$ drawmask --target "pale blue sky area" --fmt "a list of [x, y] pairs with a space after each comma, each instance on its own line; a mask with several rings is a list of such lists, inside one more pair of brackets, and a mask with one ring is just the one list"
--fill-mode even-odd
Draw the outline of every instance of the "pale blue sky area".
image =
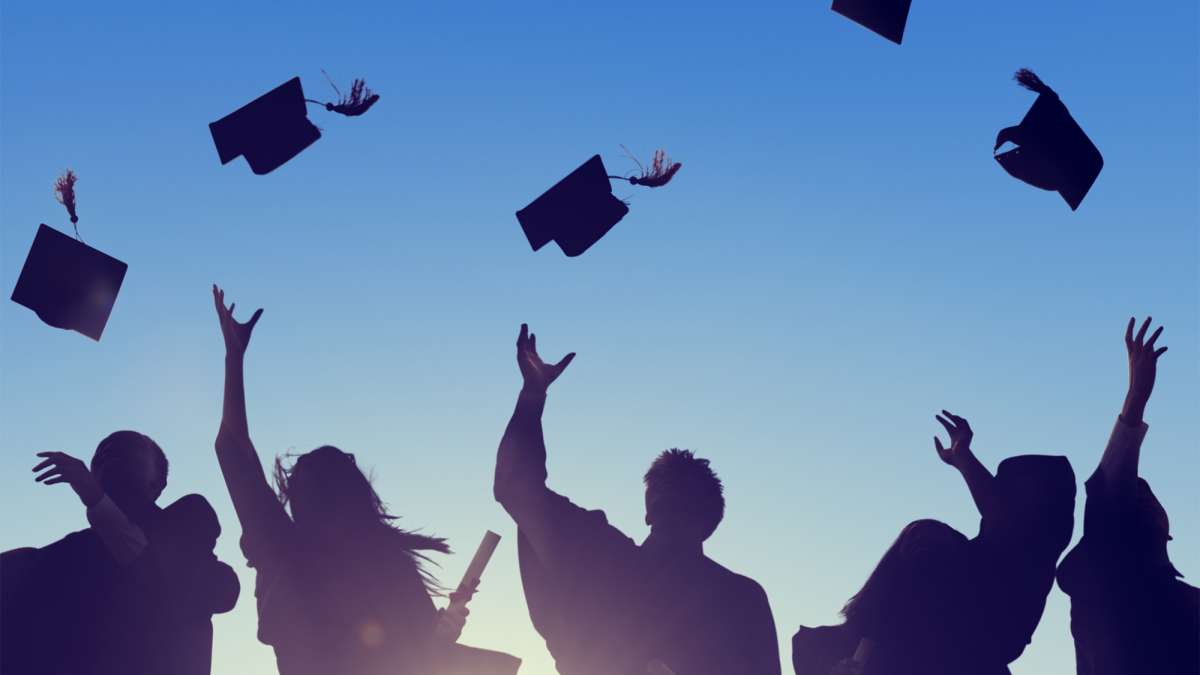
[[[506, 535], [474, 603], [464, 641], [522, 655], [525, 675], [549, 675], [554, 669], [527, 616], [516, 569], [515, 529], [490, 496], [493, 455], [519, 386], [513, 346], [520, 322], [530, 322], [548, 359], [573, 350], [580, 356], [553, 389], [546, 416], [552, 486], [642, 538], [641, 472], [663, 447], [690, 447], [711, 460], [727, 484], [728, 516], [706, 549], [715, 559], [765, 585], [779, 628], [786, 673], [795, 627], [832, 622], [904, 522], [936, 516], [973, 535], [978, 522], [966, 487], [933, 453], [934, 413], [944, 406], [971, 419], [980, 456], [990, 467], [1011, 453], [1067, 454], [1081, 481], [1093, 469], [1125, 392], [1124, 321], [1147, 312], [1166, 325], [1159, 386], [1149, 407], [1143, 470], [1173, 517], [1172, 557], [1193, 583], [1200, 570], [1197, 218], [1198, 142], [1197, 4], [1190, 2], [914, 2], [904, 45], [898, 47], [831, 12], [827, 3], [374, 3], [52, 3], [8, 0], [0, 11], [0, 278], [10, 292], [39, 222], [70, 228], [50, 186], [64, 168], [75, 169], [83, 238], [131, 266], [102, 342], [45, 327], [24, 307], [0, 302], [0, 425], [3, 431], [0, 549], [46, 543], [86, 523], [70, 490], [33, 483], [34, 452], [54, 448], [87, 457], [107, 432], [131, 427], [157, 438], [173, 462], [167, 499], [199, 491], [215, 505], [225, 529], [217, 550], [242, 574], [243, 598], [233, 613], [216, 618], [215, 674], [271, 673], [272, 653], [256, 641], [252, 578], [236, 545], [239, 531], [211, 449], [219, 418], [222, 346], [208, 287], [218, 281], [240, 308], [266, 307], [248, 357], [251, 432], [264, 456], [335, 443], [374, 468], [377, 488], [407, 525], [449, 537], [459, 555], [444, 557], [440, 578], [454, 584], [486, 527]], [[619, 143], [646, 159], [659, 146], [684, 164], [674, 183], [657, 192], [617, 185], [632, 212], [585, 256], [568, 260], [553, 246], [532, 254], [512, 214], [597, 151], [614, 174], [633, 170]], [[311, 110], [325, 137], [272, 175], [255, 177], [242, 160], [221, 167], [206, 125], [296, 74], [314, 99], [331, 95], [321, 67], [343, 84], [361, 75], [383, 98], [361, 119]], [[1058, 92], [1107, 161], [1080, 210], [1006, 175], [990, 156], [996, 131], [1019, 121], [1035, 97], [1010, 80], [1017, 67], [1031, 67]], [[1016, 675], [1059, 675], [1073, 668], [1066, 598], [1056, 589]]]

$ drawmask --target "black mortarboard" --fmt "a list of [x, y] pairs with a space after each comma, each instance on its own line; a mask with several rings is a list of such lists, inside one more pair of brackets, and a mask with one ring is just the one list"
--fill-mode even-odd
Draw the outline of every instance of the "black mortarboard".
[[12, 295], [12, 300], [32, 310], [48, 325], [78, 332], [99, 341], [127, 271], [127, 264], [41, 223]]
[[260, 175], [269, 173], [294, 157], [322, 136], [320, 132], [307, 118], [306, 102], [299, 77], [295, 77], [232, 113], [209, 125], [222, 164], [226, 164], [240, 156], [244, 155], [253, 172]]
[[834, 0], [832, 10], [900, 45], [902, 40], [912, 0]]
[[1021, 85], [1039, 94], [1033, 105], [1018, 126], [1005, 128], [998, 133], [994, 150], [1008, 141], [1019, 146], [994, 157], [1010, 175], [1026, 183], [1045, 190], [1058, 191], [1072, 210], [1076, 210], [1103, 168], [1103, 156], [1073, 118], [1056, 93], [1046, 85], [1031, 71], [1022, 69], [1014, 76]]
[[670, 162], [662, 150], [657, 150], [649, 170], [639, 165], [642, 170], [641, 176], [624, 177], [608, 175], [600, 156], [596, 154], [516, 214], [518, 220], [532, 248], [536, 251], [550, 241], [555, 241], [566, 255], [573, 257], [583, 253], [604, 235], [629, 212], [628, 206], [612, 194], [610, 179], [626, 180], [631, 184], [655, 188], [664, 185], [671, 180], [682, 164]]
[[595, 155], [516, 214], [533, 250], [538, 250], [550, 241], [555, 241], [567, 256], [579, 256], [604, 235], [629, 212], [628, 206], [613, 195], [607, 172], [599, 155]]

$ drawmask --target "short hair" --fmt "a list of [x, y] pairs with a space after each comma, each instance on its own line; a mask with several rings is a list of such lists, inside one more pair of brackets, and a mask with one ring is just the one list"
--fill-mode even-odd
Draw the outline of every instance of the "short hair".
[[166, 455], [159, 445], [148, 436], [134, 431], [123, 430], [111, 433], [99, 443], [91, 460], [89, 468], [94, 473], [103, 464], [118, 455], [134, 450], [143, 450], [149, 452], [153, 455], [163, 483], [167, 480], [169, 465]]
[[722, 481], [710, 467], [709, 460], [695, 457], [691, 450], [672, 448], [661, 453], [654, 461], [644, 476], [644, 481], [647, 491], [656, 494], [655, 511], [664, 509], [694, 523], [703, 539], [707, 539], [715, 530], [723, 518], [725, 506]]

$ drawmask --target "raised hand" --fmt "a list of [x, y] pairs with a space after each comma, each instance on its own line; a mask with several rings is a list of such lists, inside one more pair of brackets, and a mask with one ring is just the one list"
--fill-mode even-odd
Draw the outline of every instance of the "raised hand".
[[85, 464], [80, 460], [62, 452], [41, 452], [36, 455], [44, 459], [31, 470], [35, 473], [45, 471], [35, 478], [36, 482], [52, 485], [60, 483], [68, 483], [76, 493], [85, 507], [92, 507], [103, 498], [104, 493], [99, 483]]
[[537, 353], [536, 344], [536, 335], [530, 333], [526, 324], [522, 324], [517, 342], [517, 359], [520, 371], [524, 379], [524, 388], [540, 393], [545, 393], [551, 383], [559, 377], [576, 355], [572, 351], [556, 364], [551, 365], [544, 362]]
[[1158, 358], [1167, 351], [1167, 347], [1156, 348], [1155, 344], [1163, 329], [1161, 325], [1151, 335], [1149, 339], [1144, 339], [1153, 319], [1148, 316], [1134, 337], [1133, 330], [1136, 320], [1131, 317], [1127, 325], [1125, 336], [1129, 367], [1129, 386], [1122, 412], [1122, 417], [1127, 423], [1138, 425], [1142, 424], [1145, 407], [1151, 395], [1155, 383]]
[[970, 444], [973, 438], [973, 433], [966, 419], [952, 414], [945, 410], [941, 410], [941, 415], [934, 416], [937, 420], [947, 431], [950, 437], [950, 447], [944, 447], [939, 437], [934, 436], [935, 448], [939, 457], [947, 464], [956, 468], [960, 468], [963, 461], [970, 457]]
[[260, 307], [246, 323], [239, 323], [233, 317], [236, 302], [226, 307], [224, 303], [224, 292], [214, 284], [212, 290], [216, 309], [225, 343], [227, 356], [240, 357], [244, 355], [253, 330], [263, 311]]

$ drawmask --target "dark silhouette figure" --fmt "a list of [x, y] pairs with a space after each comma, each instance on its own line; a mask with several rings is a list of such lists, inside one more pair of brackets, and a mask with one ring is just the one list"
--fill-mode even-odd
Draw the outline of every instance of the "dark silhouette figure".
[[40, 452], [43, 461], [34, 468], [39, 482], [70, 485], [86, 507], [91, 526], [40, 549], [18, 549], [0, 554], [0, 603], [4, 607], [0, 627], [0, 671], [5, 675], [53, 674], [70, 675], [206, 675], [210, 672], [212, 639], [211, 615], [231, 610], [241, 590], [235, 572], [212, 553], [221, 530], [215, 512], [203, 497], [192, 493], [161, 509], [155, 503], [167, 483], [167, 458], [152, 439], [130, 430], [112, 433], [100, 443], [89, 467], [64, 452]]
[[1056, 561], [1069, 542], [1073, 526], [1074, 475], [1066, 458], [1025, 455], [1003, 460], [994, 477], [971, 451], [972, 430], [966, 420], [945, 411], [937, 419], [951, 434], [949, 448], [935, 437], [935, 448], [940, 458], [962, 474], [981, 516], [980, 532], [973, 540], [936, 520], [919, 520], [907, 526], [881, 560], [861, 590], [845, 605], [843, 625], [811, 629], [802, 627], [793, 640], [793, 664], [797, 675], [829, 675], [834, 672], [873, 675], [984, 675], [1008, 673], [1007, 666], [1023, 652], [1039, 622], [1053, 581]]
[[1019, 125], [1003, 129], [998, 133], [994, 149], [998, 150], [1008, 141], [1019, 147], [995, 155], [995, 159], [1013, 177], [1043, 190], [1058, 191], [1074, 212], [1095, 182], [1103, 166], [1103, 156], [1076, 122], [1057, 94], [1030, 70], [1020, 69], [1014, 77], [1020, 85], [1040, 95]]
[[1151, 318], [1147, 318], [1134, 337], [1134, 321], [1131, 317], [1125, 334], [1130, 378], [1125, 402], [1097, 468], [1086, 483], [1086, 501], [1083, 538], [1065, 557], [1057, 572], [1059, 586], [1071, 599], [1071, 628], [1075, 643], [1078, 675], [1197, 675], [1200, 671], [1200, 589], [1183, 582], [1168, 556], [1167, 543], [1170, 539], [1168, 515], [1145, 480], [1138, 475], [1141, 444], [1148, 429], [1143, 418], [1156, 378], [1157, 360], [1168, 348], [1154, 346], [1162, 330], [1161, 326], [1146, 340]]
[[306, 103], [315, 103], [330, 111], [350, 117], [361, 116], [378, 101], [379, 95], [371, 91], [360, 78], [355, 80], [348, 95], [344, 95], [334, 86], [340, 101], [324, 103], [305, 98], [299, 77], [295, 77], [283, 84], [210, 125], [210, 130], [222, 164], [226, 164], [240, 156], [244, 156], [254, 173], [261, 175], [269, 173], [297, 155], [321, 137], [321, 131], [307, 119]]
[[219, 463], [243, 531], [241, 546], [250, 566], [255, 569], [259, 640], [273, 647], [280, 675], [379, 675], [447, 673], [515, 673], [518, 662], [510, 656], [455, 645], [467, 617], [466, 601], [475, 588], [451, 595], [451, 608], [438, 612], [431, 596], [437, 592], [436, 580], [423, 568], [427, 551], [449, 552], [443, 539], [400, 530], [351, 454], [327, 445], [301, 455], [289, 469], [277, 459], [274, 473], [279, 492], [272, 491], [249, 435], [243, 375], [245, 351], [262, 309], [243, 324], [233, 319], [233, 306], [225, 307], [223, 292], [213, 286], [213, 296], [226, 347], [224, 408], [215, 446]]
[[652, 532], [640, 546], [608, 523], [603, 512], [585, 510], [547, 487], [546, 453], [541, 422], [548, 387], [575, 357], [572, 353], [555, 365], [545, 364], [537, 354], [535, 338], [523, 324], [517, 344], [517, 360], [525, 383], [497, 453], [494, 495], [517, 524], [521, 575], [530, 616], [563, 675], [637, 675], [674, 672], [678, 675], [772, 675], [780, 672], [776, 632], [766, 594], [756, 582], [727, 570], [704, 555], [703, 542], [713, 533], [723, 516], [722, 484], [705, 461], [684, 450], [667, 450], [657, 458], [645, 476], [646, 521]]
[[681, 168], [680, 163], [670, 161], [660, 149], [655, 154], [649, 170], [638, 164], [642, 171], [640, 175], [626, 177], [609, 175], [599, 155], [595, 155], [516, 214], [518, 220], [533, 250], [537, 251], [550, 241], [556, 242], [566, 255], [572, 257], [579, 256], [599, 240], [629, 212], [628, 205], [612, 194], [610, 179], [626, 180], [631, 184], [654, 188], [667, 184]]
[[126, 264], [83, 243], [78, 234], [75, 190], [76, 174], [69, 169], [55, 183], [55, 197], [66, 208], [75, 233], [75, 240], [43, 224], [40, 225], [11, 297], [16, 302], [33, 310], [48, 325], [81, 333], [98, 341], [106, 325], [127, 270]]
[[834, 0], [832, 10], [840, 14], [897, 44], [901, 44], [912, 0]]

